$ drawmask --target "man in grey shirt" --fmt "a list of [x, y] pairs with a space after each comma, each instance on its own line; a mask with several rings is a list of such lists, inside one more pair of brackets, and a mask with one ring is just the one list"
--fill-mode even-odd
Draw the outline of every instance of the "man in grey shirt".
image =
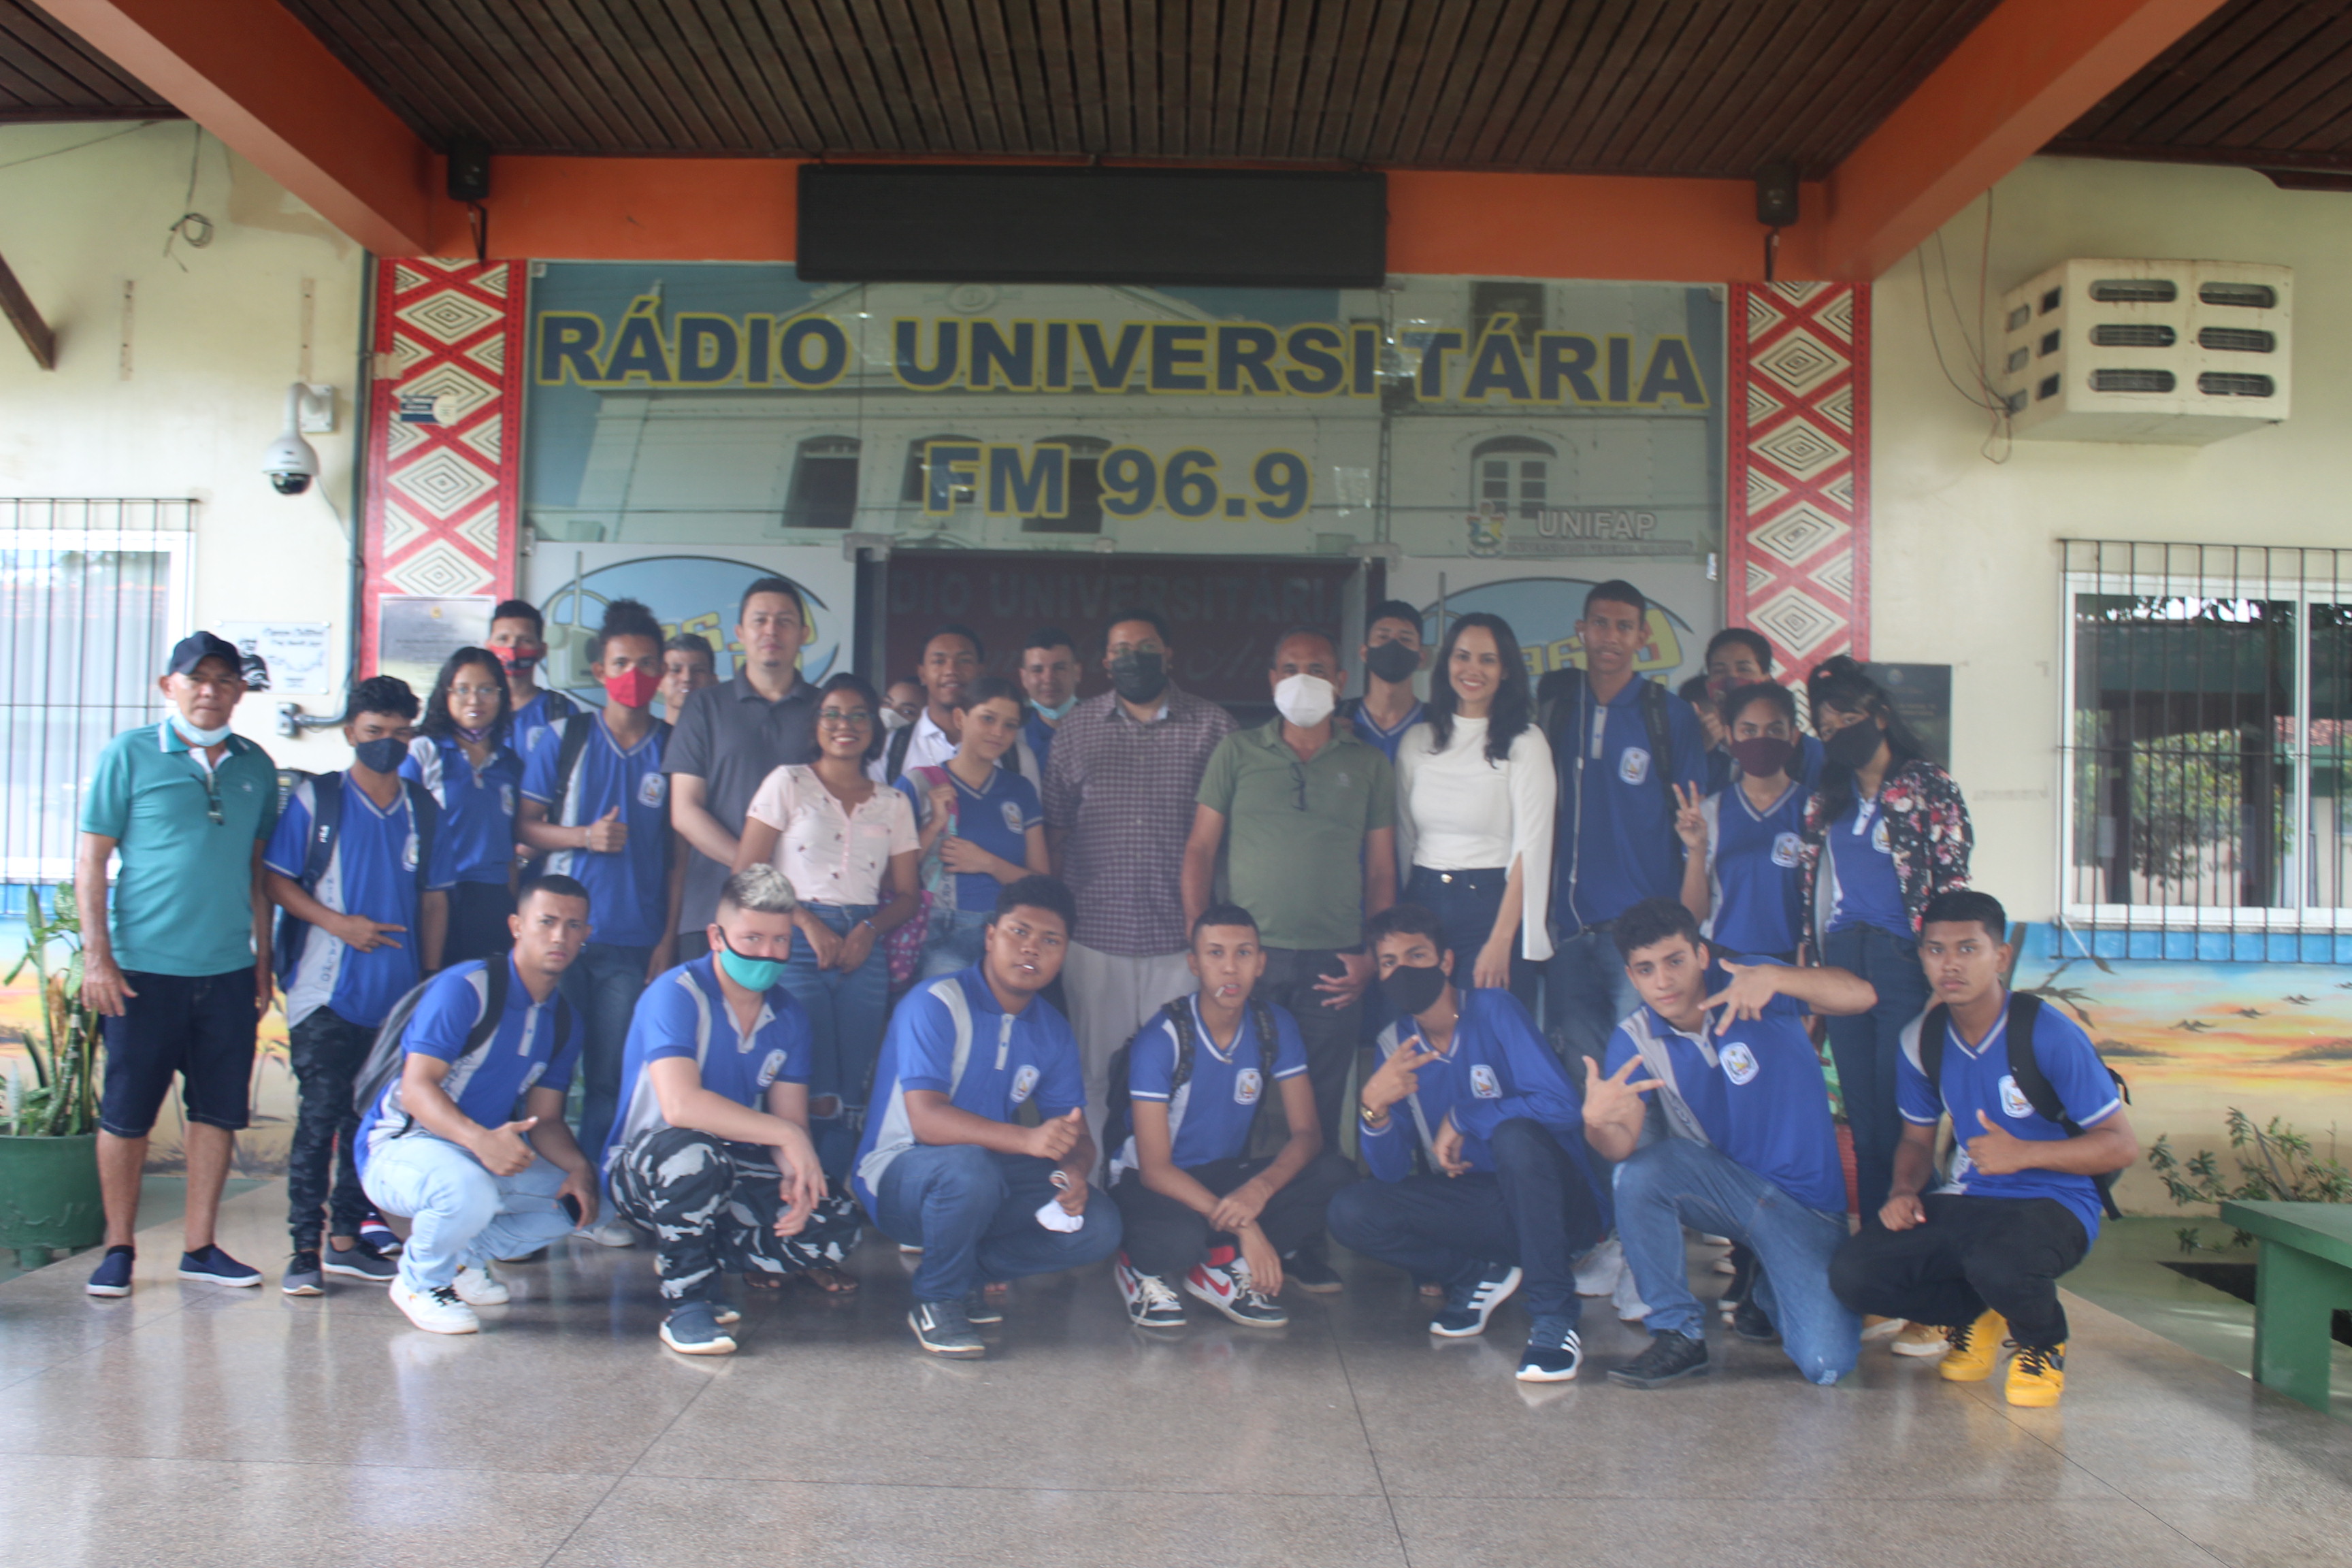
[[678, 958], [688, 962], [708, 952], [707, 928], [712, 923], [751, 800], [773, 769], [815, 760], [816, 688], [798, 677], [797, 661], [811, 629], [798, 592], [787, 580], [771, 576], [751, 583], [741, 596], [735, 637], [742, 651], [731, 679], [688, 694], [665, 752], [664, 770], [671, 776], [670, 816], [673, 828], [683, 840], [684, 886], [679, 910]]

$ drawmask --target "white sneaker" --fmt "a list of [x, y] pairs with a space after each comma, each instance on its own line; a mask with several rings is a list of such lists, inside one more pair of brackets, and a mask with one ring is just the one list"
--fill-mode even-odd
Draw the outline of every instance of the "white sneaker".
[[462, 1334], [478, 1332], [481, 1324], [473, 1309], [461, 1300], [453, 1286], [442, 1286], [425, 1292], [416, 1290], [396, 1279], [389, 1289], [390, 1298], [419, 1330], [440, 1334]]
[[461, 1267], [455, 1279], [454, 1288], [460, 1300], [468, 1305], [476, 1307], [505, 1305], [511, 1300], [509, 1287], [496, 1277], [488, 1265]]
[[573, 1235], [606, 1247], [620, 1248], [631, 1247], [638, 1245], [636, 1229], [626, 1218], [616, 1213], [610, 1213], [594, 1226], [578, 1228]]
[[1576, 1263], [1574, 1270], [1574, 1288], [1579, 1296], [1596, 1297], [1611, 1295], [1626, 1271], [1619, 1240], [1612, 1233]]
[[1633, 1272], [1628, 1266], [1620, 1270], [1612, 1291], [1613, 1308], [1620, 1321], [1629, 1323], [1643, 1322], [1650, 1310], [1640, 1296]]

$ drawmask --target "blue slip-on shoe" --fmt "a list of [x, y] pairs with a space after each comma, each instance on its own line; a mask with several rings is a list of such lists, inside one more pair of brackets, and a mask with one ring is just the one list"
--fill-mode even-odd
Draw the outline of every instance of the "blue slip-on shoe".
[[215, 1244], [195, 1251], [184, 1252], [178, 1271], [180, 1279], [234, 1287], [251, 1287], [260, 1285], [262, 1278], [261, 1272], [238, 1261]]
[[673, 1351], [686, 1355], [721, 1355], [735, 1352], [738, 1344], [719, 1322], [709, 1302], [698, 1300], [682, 1302], [668, 1314], [658, 1333], [663, 1343]]
[[109, 1298], [127, 1296], [131, 1291], [135, 1251], [131, 1246], [117, 1246], [109, 1248], [86, 1284], [86, 1291], [90, 1295]]

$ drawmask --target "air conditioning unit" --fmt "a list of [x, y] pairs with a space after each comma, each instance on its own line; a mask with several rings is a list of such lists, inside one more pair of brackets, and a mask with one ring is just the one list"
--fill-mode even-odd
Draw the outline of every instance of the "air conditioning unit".
[[2213, 261], [2077, 258], [2058, 264], [2003, 297], [1992, 366], [1995, 387], [2010, 410], [2011, 433], [2017, 438], [2200, 445], [2287, 418], [2290, 404], [2292, 269], [2282, 266]]

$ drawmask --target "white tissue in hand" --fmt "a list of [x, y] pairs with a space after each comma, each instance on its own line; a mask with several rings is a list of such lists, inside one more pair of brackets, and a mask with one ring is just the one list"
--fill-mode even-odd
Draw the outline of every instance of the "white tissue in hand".
[[1049, 1200], [1036, 1212], [1035, 1217], [1040, 1226], [1050, 1231], [1066, 1233], [1078, 1231], [1084, 1224], [1083, 1215], [1068, 1213], [1057, 1198]]

